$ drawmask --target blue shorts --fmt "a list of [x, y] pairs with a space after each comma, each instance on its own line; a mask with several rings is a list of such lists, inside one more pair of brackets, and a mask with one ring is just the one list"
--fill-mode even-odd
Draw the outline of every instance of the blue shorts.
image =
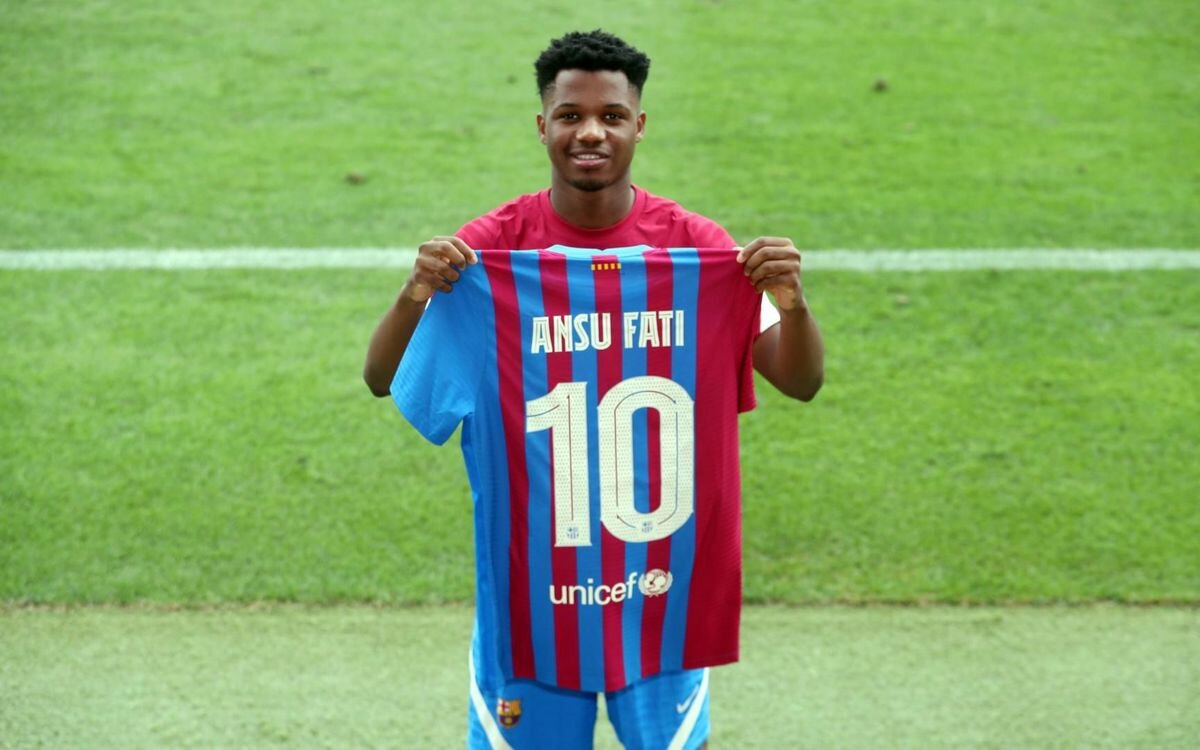
[[[597, 713], [597, 693], [557, 689], [530, 680], [479, 680], [472, 654], [470, 672], [467, 747], [471, 750], [537, 750], [543, 748], [567, 750], [592, 750]], [[709, 733], [709, 669], [699, 669], [664, 673], [636, 682], [621, 690], [604, 693], [606, 709], [618, 739], [626, 750], [694, 750], [703, 744]], [[497, 690], [485, 690], [479, 686], [488, 684], [501, 685]]]

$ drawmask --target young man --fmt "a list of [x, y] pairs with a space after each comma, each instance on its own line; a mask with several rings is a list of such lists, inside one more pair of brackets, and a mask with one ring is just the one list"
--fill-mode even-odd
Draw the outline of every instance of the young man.
[[[376, 397], [390, 394], [398, 368], [431, 296], [448, 292], [479, 260], [476, 249], [528, 250], [556, 246], [608, 249], [643, 245], [672, 248], [729, 248], [741, 265], [748, 284], [774, 297], [775, 307], [763, 300], [759, 335], [752, 343], [753, 367], [783, 394], [806, 401], [815, 397], [823, 379], [823, 343], [802, 291], [800, 253], [787, 238], [760, 237], [739, 248], [722, 226], [632, 185], [630, 170], [636, 146], [644, 136], [646, 119], [640, 101], [650, 62], [645, 55], [610, 34], [598, 31], [568, 34], [552, 42], [535, 63], [542, 106], [536, 126], [552, 167], [550, 189], [515, 199], [464, 225], [452, 236], [438, 236], [421, 245], [410, 277], [372, 335], [363, 377]], [[503, 674], [495, 658], [483, 658], [480, 643], [488, 624], [477, 615], [475, 643], [472, 649], [468, 747], [590, 747], [596, 712], [596, 694]], [[696, 748], [705, 746], [708, 733], [707, 668], [663, 671], [606, 693], [606, 705], [619, 738], [627, 748]]]

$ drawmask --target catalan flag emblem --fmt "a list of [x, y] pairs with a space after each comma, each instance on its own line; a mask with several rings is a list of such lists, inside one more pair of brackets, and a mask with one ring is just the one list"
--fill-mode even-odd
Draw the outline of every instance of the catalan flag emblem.
[[607, 271], [620, 270], [622, 266], [618, 258], [598, 256], [592, 260], [591, 267], [591, 271]]

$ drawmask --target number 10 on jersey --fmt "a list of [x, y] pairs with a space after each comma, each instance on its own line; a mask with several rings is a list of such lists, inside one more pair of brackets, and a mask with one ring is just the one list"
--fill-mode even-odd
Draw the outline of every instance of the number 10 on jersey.
[[[681, 528], [694, 513], [694, 403], [684, 388], [673, 381], [659, 376], [635, 376], [619, 382], [601, 398], [596, 408], [601, 524], [623, 542], [647, 542], [665, 538]], [[550, 431], [555, 519], [555, 546], [591, 546], [590, 523], [590, 472], [589, 419], [586, 382], [561, 382], [543, 396], [526, 402], [526, 432]], [[653, 409], [659, 413], [659, 453], [661, 500], [658, 509], [643, 513], [635, 507], [634, 416], [639, 409]]]

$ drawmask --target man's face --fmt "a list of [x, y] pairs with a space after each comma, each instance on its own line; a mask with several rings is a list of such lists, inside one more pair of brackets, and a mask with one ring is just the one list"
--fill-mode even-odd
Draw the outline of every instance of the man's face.
[[543, 97], [543, 111], [537, 118], [539, 133], [547, 149], [554, 173], [572, 187], [589, 192], [599, 191], [627, 179], [636, 144], [644, 134], [645, 115], [640, 109], [640, 97], [623, 72], [572, 70], [559, 71], [553, 85]]

